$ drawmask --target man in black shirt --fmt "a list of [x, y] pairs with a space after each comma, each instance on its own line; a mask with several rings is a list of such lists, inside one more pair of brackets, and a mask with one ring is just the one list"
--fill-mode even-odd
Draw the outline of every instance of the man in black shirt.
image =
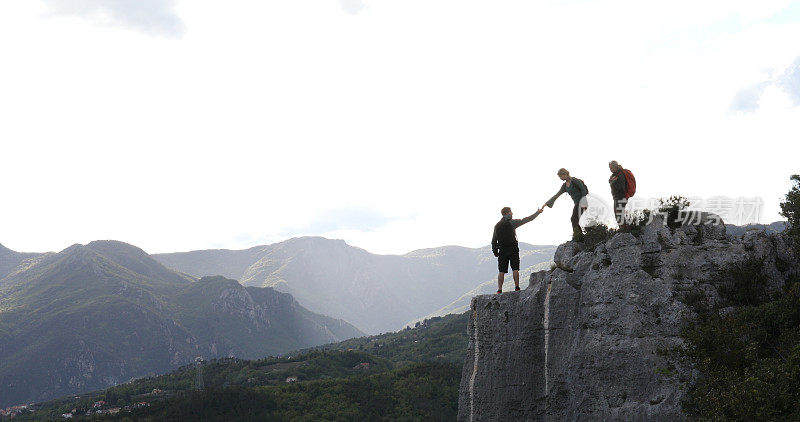
[[522, 219], [513, 219], [513, 213], [509, 207], [504, 207], [501, 211], [502, 219], [495, 225], [492, 240], [492, 247], [493, 253], [498, 259], [498, 266], [499, 270], [498, 279], [498, 294], [502, 292], [502, 287], [505, 273], [508, 273], [509, 262], [513, 272], [513, 277], [516, 291], [520, 290], [519, 283], [519, 268], [520, 262], [518, 241], [516, 234], [516, 228], [533, 220], [544, 211], [540, 208], [536, 213]]

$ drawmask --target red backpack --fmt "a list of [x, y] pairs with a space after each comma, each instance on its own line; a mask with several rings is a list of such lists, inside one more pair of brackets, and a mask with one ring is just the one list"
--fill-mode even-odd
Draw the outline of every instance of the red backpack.
[[636, 181], [634, 176], [632, 172], [627, 169], [622, 169], [623, 173], [625, 177], [627, 189], [626, 188], [625, 198], [627, 199], [635, 195], [636, 189]]

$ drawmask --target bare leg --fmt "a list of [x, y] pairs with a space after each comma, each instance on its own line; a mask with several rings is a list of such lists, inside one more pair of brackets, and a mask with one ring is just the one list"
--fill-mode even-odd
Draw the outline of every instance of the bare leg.
[[498, 275], [498, 290], [501, 291], [502, 289], [503, 284], [504, 280], [504, 273], [500, 272]]
[[519, 271], [517, 270], [513, 270], [513, 278], [515, 285], [516, 288], [519, 288]]

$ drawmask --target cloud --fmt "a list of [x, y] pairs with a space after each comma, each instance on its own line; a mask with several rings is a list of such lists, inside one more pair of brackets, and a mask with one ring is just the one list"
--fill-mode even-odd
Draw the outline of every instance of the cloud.
[[181, 38], [185, 32], [185, 25], [175, 11], [175, 0], [43, 0], [55, 16], [75, 16], [95, 21], [103, 24], [120, 25], [151, 35]]
[[759, 106], [759, 101], [765, 90], [771, 83], [769, 82], [762, 82], [751, 86], [740, 89], [735, 95], [732, 101], [730, 108], [731, 112], [753, 112], [757, 110]]
[[798, 57], [791, 66], [789, 66], [779, 80], [778, 85], [791, 99], [794, 105], [796, 106], [800, 105], [800, 57]]
[[800, 55], [795, 61], [776, 77], [772, 77], [763, 81], [741, 89], [735, 94], [730, 106], [730, 112], [755, 112], [760, 106], [761, 99], [766, 89], [772, 86], [777, 87], [787, 95], [792, 102], [794, 106], [800, 106]]
[[361, 12], [365, 7], [364, 0], [340, 0], [341, 7], [346, 13], [350, 14], [355, 15]]
[[321, 234], [344, 230], [354, 230], [368, 232], [381, 228], [392, 222], [399, 220], [399, 218], [389, 217], [378, 211], [371, 208], [350, 207], [346, 208], [333, 209], [325, 211], [308, 225], [300, 229], [292, 231], [300, 233]]

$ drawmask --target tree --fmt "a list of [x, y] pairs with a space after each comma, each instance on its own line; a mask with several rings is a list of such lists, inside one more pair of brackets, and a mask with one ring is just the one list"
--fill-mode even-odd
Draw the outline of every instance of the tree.
[[793, 185], [785, 197], [785, 201], [780, 204], [781, 210], [781, 215], [787, 218], [789, 225], [787, 228], [787, 234], [796, 241], [800, 241], [800, 175], [796, 174], [789, 177], [793, 184]]

